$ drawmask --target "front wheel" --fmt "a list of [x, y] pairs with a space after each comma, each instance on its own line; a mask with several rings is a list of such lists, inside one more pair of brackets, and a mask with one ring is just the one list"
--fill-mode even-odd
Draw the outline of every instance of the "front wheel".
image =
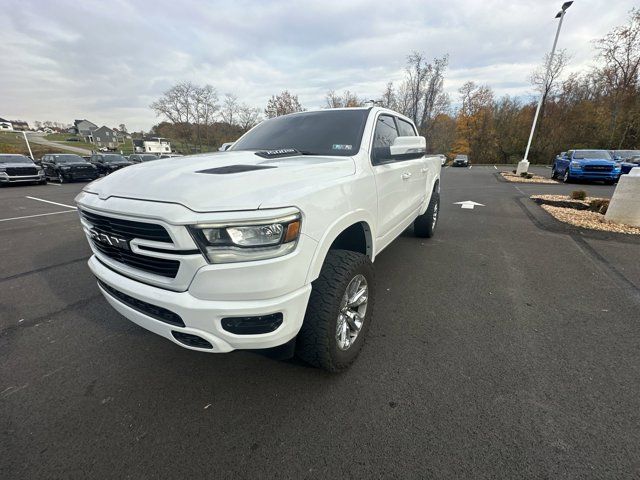
[[416, 236], [423, 238], [431, 238], [434, 234], [438, 219], [440, 200], [438, 191], [434, 190], [428, 207], [425, 213], [417, 217], [414, 222], [414, 232]]
[[319, 277], [314, 281], [304, 321], [296, 340], [296, 356], [314, 366], [333, 372], [344, 370], [355, 360], [361, 349], [365, 340], [365, 336], [372, 319], [374, 299], [375, 281], [372, 263], [367, 256], [356, 252], [344, 250], [330, 250], [324, 263]]
[[568, 167], [565, 171], [563, 178], [563, 182], [566, 183], [570, 183], [571, 177], [570, 179], [570, 174], [569, 169]]
[[61, 172], [58, 172], [57, 176], [60, 184], [66, 183], [66, 179], [65, 178], [62, 174]]

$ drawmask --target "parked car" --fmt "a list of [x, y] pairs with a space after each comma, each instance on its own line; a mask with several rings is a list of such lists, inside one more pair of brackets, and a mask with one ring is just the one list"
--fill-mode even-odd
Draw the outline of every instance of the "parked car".
[[453, 168], [454, 167], [468, 167], [470, 164], [469, 160], [467, 155], [457, 154], [452, 163]]
[[35, 183], [46, 184], [46, 179], [43, 169], [34, 163], [32, 159], [26, 156], [17, 154], [0, 154], [0, 185], [5, 185], [13, 183]]
[[162, 159], [178, 157], [182, 157], [184, 155], [178, 154], [162, 154], [157, 158]]
[[[412, 224], [417, 237], [431, 237], [435, 232], [439, 211], [441, 160], [436, 156], [425, 157], [426, 142], [409, 118], [387, 109], [377, 107], [309, 111], [269, 119], [247, 132], [226, 152], [184, 157], [183, 161], [135, 165], [87, 186], [76, 198], [83, 228], [93, 252], [89, 265], [104, 296], [117, 311], [134, 322], [182, 346], [196, 351], [220, 353], [240, 349], [265, 349], [278, 346], [280, 354], [287, 349], [313, 365], [332, 371], [343, 370], [356, 358], [370, 324], [376, 293], [372, 263], [380, 252]], [[145, 169], [143, 183], [135, 171]]]
[[218, 150], [221, 151], [225, 151], [229, 149], [234, 143], [235, 142], [226, 142], [221, 145]]
[[107, 175], [115, 171], [133, 164], [133, 163], [119, 154], [109, 154], [100, 153], [96, 154], [92, 154], [90, 162], [97, 167], [99, 173], [103, 175]]
[[129, 155], [128, 160], [133, 163], [141, 163], [149, 161], [158, 160], [158, 156], [154, 154], [131, 154], [133, 155]]
[[74, 154], [44, 154], [41, 160], [41, 164], [44, 170], [47, 179], [55, 179], [62, 183], [78, 180], [94, 180], [99, 176], [96, 168], [81, 157]]
[[640, 150], [618, 150], [612, 152], [613, 157], [616, 161], [620, 163], [621, 170], [621, 174], [628, 174], [632, 168], [640, 166]]
[[591, 180], [602, 181], [609, 184], [613, 184], [617, 180], [621, 173], [620, 165], [613, 159], [608, 151], [604, 150], [570, 150], [563, 156], [556, 158], [552, 167], [551, 178], [560, 178], [566, 183], [575, 180]]

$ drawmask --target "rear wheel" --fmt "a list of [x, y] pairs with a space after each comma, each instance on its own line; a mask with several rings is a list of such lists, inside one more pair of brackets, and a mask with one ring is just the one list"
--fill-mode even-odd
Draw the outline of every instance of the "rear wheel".
[[367, 256], [360, 253], [344, 250], [330, 250], [317, 280], [313, 282], [312, 290], [303, 324], [296, 340], [296, 355], [301, 359], [317, 367], [333, 372], [344, 370], [354, 361], [364, 344], [366, 332], [372, 319], [375, 281], [372, 263]]
[[431, 238], [434, 234], [438, 219], [439, 213], [439, 208], [440, 200], [438, 191], [434, 190], [428, 207], [425, 213], [417, 217], [414, 222], [414, 232], [416, 236], [423, 238]]

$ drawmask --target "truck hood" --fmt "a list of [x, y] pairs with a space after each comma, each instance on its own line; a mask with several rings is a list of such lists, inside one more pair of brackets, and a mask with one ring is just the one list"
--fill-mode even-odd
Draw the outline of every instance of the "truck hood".
[[23, 163], [19, 162], [11, 163], [4, 163], [0, 162], [0, 167], [9, 168], [29, 167], [33, 168], [37, 167], [36, 164], [32, 163]]
[[320, 188], [323, 182], [330, 182], [355, 173], [355, 163], [352, 157], [332, 157], [300, 155], [278, 158], [265, 159], [250, 151], [225, 152], [164, 159], [137, 164], [117, 171], [86, 186], [83, 191], [94, 193], [104, 200], [110, 197], [117, 197], [180, 204], [196, 212], [209, 212], [259, 209], [265, 203], [271, 206], [294, 206], [297, 199]]
[[584, 166], [584, 165], [597, 166], [610, 166], [615, 165], [616, 162], [612, 160], [604, 159], [574, 159], [571, 161], [577, 162]]

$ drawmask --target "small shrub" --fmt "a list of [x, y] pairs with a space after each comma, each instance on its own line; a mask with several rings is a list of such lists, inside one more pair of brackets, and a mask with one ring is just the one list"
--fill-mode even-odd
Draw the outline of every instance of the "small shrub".
[[595, 199], [590, 202], [589, 206], [589, 210], [599, 213], [604, 215], [607, 212], [610, 200], [606, 199]]
[[515, 174], [518, 172], [514, 169], [513, 171], [512, 169], [512, 173]]
[[574, 200], [585, 200], [587, 196], [587, 193], [583, 190], [576, 190], [571, 192], [570, 198]]
[[529, 173], [527, 173], [526, 176], [527, 179], [531, 179], [533, 178], [533, 174]]
[[522, 178], [526, 178], [527, 176], [527, 172], [521, 172], [520, 175]]

